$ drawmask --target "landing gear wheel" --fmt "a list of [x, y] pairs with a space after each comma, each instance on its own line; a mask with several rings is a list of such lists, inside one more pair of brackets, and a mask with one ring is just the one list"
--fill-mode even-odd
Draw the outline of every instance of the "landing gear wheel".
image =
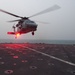
[[34, 35], [34, 32], [32, 32], [32, 35]]

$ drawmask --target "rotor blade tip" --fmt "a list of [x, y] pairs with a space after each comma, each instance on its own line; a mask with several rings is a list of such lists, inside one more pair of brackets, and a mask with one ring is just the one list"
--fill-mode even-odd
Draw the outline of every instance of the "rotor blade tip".
[[60, 6], [56, 4], [55, 7], [59, 9], [62, 8]]

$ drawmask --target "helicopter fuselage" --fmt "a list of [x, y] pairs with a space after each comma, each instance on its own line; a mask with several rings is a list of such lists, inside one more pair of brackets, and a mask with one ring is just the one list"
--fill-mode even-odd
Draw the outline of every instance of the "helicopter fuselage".
[[28, 20], [23, 21], [23, 23], [17, 23], [19, 24], [17, 28], [17, 33], [18, 31], [21, 35], [22, 34], [30, 32], [33, 32], [37, 30], [37, 24], [35, 22], [28, 19]]
[[14, 29], [14, 32], [8, 32], [8, 34], [10, 34], [14, 35], [21, 34], [19, 35], [27, 33], [32, 32], [32, 35], [34, 35], [34, 31], [38, 30], [37, 29], [37, 24], [35, 22], [28, 19], [26, 20], [22, 21], [24, 20], [18, 22], [18, 24], [16, 24], [17, 30]]
[[19, 34], [24, 34], [29, 32], [33, 32], [37, 30], [37, 24], [35, 22], [28, 19], [26, 21], [25, 19], [22, 23], [18, 23], [17, 30], [17, 32], [21, 33]]

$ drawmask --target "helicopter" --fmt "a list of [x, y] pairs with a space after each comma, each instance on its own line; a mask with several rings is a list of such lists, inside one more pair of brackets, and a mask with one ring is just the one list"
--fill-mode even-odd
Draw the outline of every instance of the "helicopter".
[[[31, 32], [33, 36], [35, 34], [33, 33], [37, 30], [37, 26], [38, 26], [35, 21], [30, 20], [30, 18], [40, 15], [50, 12], [56, 10], [60, 8], [58, 5], [53, 5], [53, 6], [46, 9], [31, 16], [27, 17], [22, 17], [11, 13], [4, 10], [0, 9], [1, 12], [8, 14], [15, 17], [20, 18], [20, 19], [9, 21], [10, 22], [18, 22], [15, 26], [11, 27], [13, 28], [13, 32], [7, 32], [7, 34], [16, 35], [15, 37], [16, 39], [19, 35], [24, 34]], [[42, 23], [43, 23], [43, 22], [42, 21]]]

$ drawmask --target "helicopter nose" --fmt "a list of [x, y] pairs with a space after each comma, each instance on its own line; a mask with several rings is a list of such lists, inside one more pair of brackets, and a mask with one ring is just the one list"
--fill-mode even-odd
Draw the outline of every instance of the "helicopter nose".
[[32, 25], [34, 24], [30, 25], [29, 26], [33, 28], [37, 28], [37, 25]]

